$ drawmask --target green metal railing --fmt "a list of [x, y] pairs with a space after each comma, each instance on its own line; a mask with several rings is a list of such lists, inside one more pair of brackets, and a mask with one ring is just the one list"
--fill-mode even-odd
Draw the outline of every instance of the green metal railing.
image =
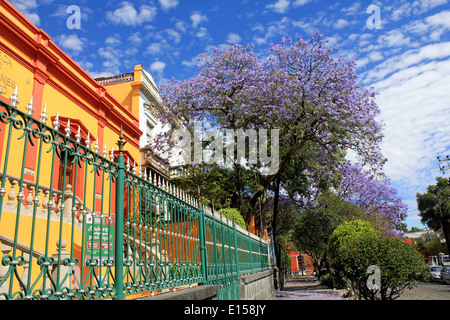
[[202, 206], [192, 197], [165, 180], [131, 165], [123, 156], [125, 142], [121, 131], [117, 144], [120, 152], [107, 152], [106, 146], [100, 155], [98, 143], [91, 149], [90, 133], [85, 136], [68, 122], [63, 127], [57, 115], [49, 126], [45, 107], [38, 120], [33, 117], [33, 106], [31, 100], [24, 112], [17, 108], [17, 95], [15, 90], [10, 104], [0, 101], [0, 174], [1, 178], [0, 195], [0, 299], [71, 300], [124, 299], [171, 289], [202, 284], [216, 284], [220, 286], [219, 299], [239, 299], [239, 275], [257, 272], [269, 269], [267, 243], [214, 213], [205, 213]]

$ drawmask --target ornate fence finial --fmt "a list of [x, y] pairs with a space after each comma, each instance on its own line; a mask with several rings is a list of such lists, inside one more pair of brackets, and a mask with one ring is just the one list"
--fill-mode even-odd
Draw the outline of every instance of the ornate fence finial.
[[118, 145], [119, 149], [119, 157], [122, 157], [123, 155], [123, 148], [126, 143], [123, 136], [123, 127], [121, 126], [119, 139], [117, 143], [116, 144]]
[[111, 162], [114, 162], [114, 149], [112, 146], [110, 154], [110, 158]]
[[59, 112], [57, 112], [57, 114], [54, 121], [53, 120], [53, 125], [55, 130], [58, 131], [60, 126], [59, 121]]
[[76, 135], [75, 135], [77, 143], [80, 143], [81, 139], [81, 130], [80, 125], [78, 125], [78, 129]]
[[14, 91], [12, 95], [9, 99], [10, 99], [11, 103], [12, 106], [16, 107], [19, 102], [17, 99], [18, 95], [17, 94], [17, 87], [16, 85]]
[[66, 136], [70, 138], [71, 133], [70, 124], [70, 119], [68, 119], [67, 125], [65, 131], [66, 132]]
[[85, 140], [86, 146], [89, 150], [90, 148], [91, 143], [90, 138], [90, 132], [88, 132], [87, 139]]
[[45, 124], [46, 124], [47, 118], [48, 120], [46, 109], [46, 104], [44, 104], [44, 107], [40, 115], [41, 119], [41, 122]]
[[105, 141], [103, 152], [103, 157], [106, 158], [107, 158], [107, 150], [106, 143]]
[[34, 111], [33, 104], [33, 96], [31, 96], [30, 100], [26, 107], [25, 107], [28, 111], [28, 115], [32, 116], [35, 110]]
[[95, 152], [98, 154], [99, 148], [98, 144], [98, 140], [97, 139], [94, 147]]

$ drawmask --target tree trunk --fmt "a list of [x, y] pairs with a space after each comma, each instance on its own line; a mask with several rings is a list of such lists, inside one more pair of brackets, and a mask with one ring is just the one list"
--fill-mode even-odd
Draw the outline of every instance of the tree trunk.
[[331, 264], [327, 253], [325, 256], [325, 261], [327, 270], [330, 276], [332, 282], [333, 288], [336, 288], [336, 280], [334, 272], [332, 272], [331, 268]]
[[237, 208], [240, 213], [242, 213], [242, 194], [243, 196], [242, 187], [242, 180], [241, 169], [241, 165], [237, 163], [235, 163], [234, 166], [235, 166], [236, 174], [236, 179], [238, 196], [237, 203]]
[[279, 177], [273, 182], [274, 186], [275, 193], [274, 200], [273, 212], [272, 225], [272, 232], [274, 236], [274, 240], [275, 256], [277, 257], [276, 262], [277, 267], [281, 280], [284, 270], [282, 270], [282, 265], [281, 258], [282, 260], [281, 251], [281, 244], [278, 243], [277, 238], [277, 222], [278, 208], [279, 194], [279, 190], [280, 178]]

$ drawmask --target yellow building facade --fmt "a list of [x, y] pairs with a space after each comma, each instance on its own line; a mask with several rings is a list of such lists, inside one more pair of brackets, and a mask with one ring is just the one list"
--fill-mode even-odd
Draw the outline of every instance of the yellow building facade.
[[[140, 149], [139, 140], [143, 133], [139, 128], [139, 109], [133, 109], [133, 104], [125, 105], [107, 90], [104, 85], [94, 79], [57, 46], [45, 32], [34, 25], [7, 1], [0, 0], [0, 102], [14, 106], [29, 118], [19, 112], [15, 115], [17, 123], [5, 117], [14, 115], [6, 105], [2, 105], [0, 112], [4, 117], [0, 123], [0, 176], [1, 180], [0, 241], [1, 248], [0, 257], [25, 257], [26, 262], [20, 265], [22, 282], [10, 275], [10, 283], [4, 281], [0, 289], [0, 299], [5, 290], [16, 292], [27, 282], [28, 274], [33, 273], [33, 279], [42, 271], [42, 265], [37, 265], [38, 257], [48, 257], [56, 254], [55, 261], [62, 263], [63, 256], [81, 261], [83, 255], [89, 256], [87, 249], [83, 249], [83, 224], [90, 223], [94, 217], [104, 218], [105, 223], [114, 220], [115, 187], [108, 170], [107, 163], [117, 158], [117, 143], [121, 130], [126, 143], [124, 155], [128, 161], [140, 163]], [[77, 265], [70, 281], [75, 282], [82, 278], [83, 267]], [[4, 277], [8, 277], [6, 266], [0, 266], [0, 286]], [[54, 143], [47, 143], [42, 133], [46, 133]], [[48, 127], [61, 133], [58, 139]], [[85, 157], [83, 161], [79, 160], [81, 150]], [[73, 140], [64, 140], [63, 136]], [[32, 116], [36, 121], [29, 121]]]

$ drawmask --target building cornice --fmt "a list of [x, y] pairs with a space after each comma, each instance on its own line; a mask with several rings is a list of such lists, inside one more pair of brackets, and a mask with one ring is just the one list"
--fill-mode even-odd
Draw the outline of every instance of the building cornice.
[[[35, 74], [37, 80], [52, 86], [94, 117], [98, 115], [98, 110], [101, 108], [112, 130], [119, 132], [122, 125], [124, 133], [130, 143], [135, 147], [139, 147], [139, 138], [142, 134], [138, 126], [139, 120], [117, 100], [109, 94], [103, 85], [98, 82], [84, 70], [60, 48], [52, 41], [50, 36], [35, 26], [7, 1], [0, 0], [0, 36], [8, 42], [14, 45], [20, 52], [15, 52], [0, 40], [0, 49], [26, 68]], [[21, 24], [22, 28], [11, 20], [8, 15], [14, 18]], [[22, 56], [27, 56], [29, 60]], [[71, 93], [67, 88], [73, 91]]]

